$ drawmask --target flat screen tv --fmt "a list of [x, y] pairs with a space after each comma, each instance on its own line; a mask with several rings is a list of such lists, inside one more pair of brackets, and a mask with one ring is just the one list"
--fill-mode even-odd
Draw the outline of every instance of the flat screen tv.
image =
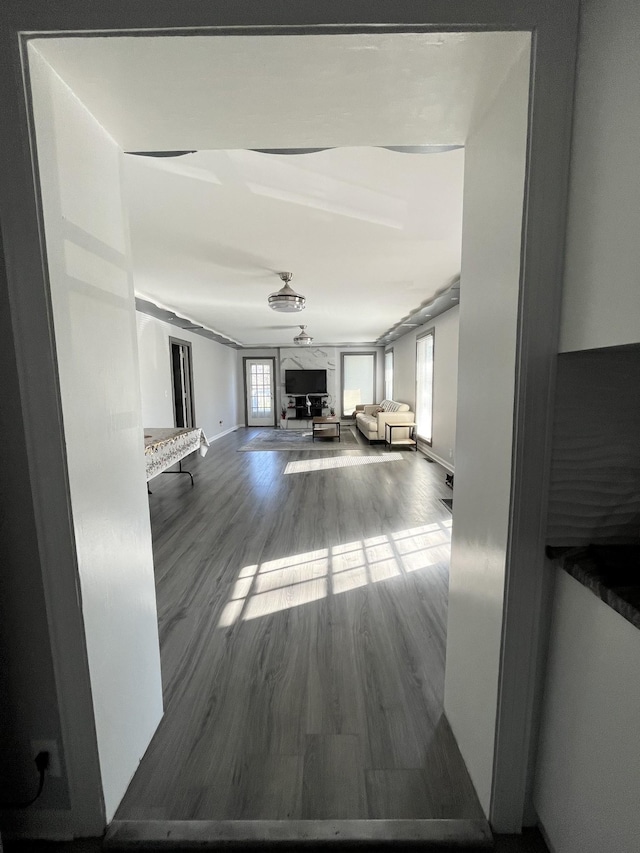
[[327, 394], [327, 385], [326, 370], [312, 369], [308, 370], [285, 370], [285, 393], [293, 395], [322, 394]]

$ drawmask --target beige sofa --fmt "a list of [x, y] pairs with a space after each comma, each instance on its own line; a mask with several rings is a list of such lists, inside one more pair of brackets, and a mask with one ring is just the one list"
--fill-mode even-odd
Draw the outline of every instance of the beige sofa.
[[[370, 441], [385, 441], [385, 423], [392, 423], [413, 422], [415, 417], [408, 404], [399, 403], [395, 401], [384, 400], [379, 404], [359, 406], [355, 414], [356, 424], [361, 433]], [[394, 438], [407, 438], [409, 430], [394, 430]]]

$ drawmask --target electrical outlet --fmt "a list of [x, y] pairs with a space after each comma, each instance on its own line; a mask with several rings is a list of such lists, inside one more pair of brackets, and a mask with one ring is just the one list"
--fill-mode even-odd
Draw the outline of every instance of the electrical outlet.
[[49, 766], [47, 772], [50, 777], [60, 777], [62, 776], [58, 743], [56, 740], [33, 740], [31, 743], [31, 753], [33, 760], [41, 752], [49, 752]]

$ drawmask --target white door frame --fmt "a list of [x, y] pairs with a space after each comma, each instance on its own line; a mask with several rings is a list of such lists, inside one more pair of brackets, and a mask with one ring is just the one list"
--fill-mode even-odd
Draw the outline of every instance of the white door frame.
[[213, 4], [206, 0], [184, 4], [169, 0], [147, 0], [132, 5], [124, 0], [104, 0], [99, 4], [70, 0], [61, 5], [39, 0], [8, 0], [0, 6], [0, 171], [0, 216], [7, 264], [0, 271], [0, 287], [7, 287], [11, 316], [0, 318], [0, 331], [14, 341], [31, 484], [70, 792], [73, 830], [76, 835], [99, 833], [104, 814], [81, 604], [77, 592], [77, 570], [39, 192], [24, 52], [27, 35], [147, 32], [238, 34], [332, 33], [436, 30], [487, 31], [527, 30], [533, 33], [530, 118], [518, 333], [511, 505], [491, 819], [495, 829], [517, 831], [522, 822], [532, 729], [538, 624], [540, 620], [550, 423], [560, 311], [574, 73], [579, 0], [397, 0], [393, 3], [368, 0], [306, 0], [278, 4], [253, 0]]
[[276, 397], [276, 379], [275, 374], [276, 364], [276, 360], [274, 356], [263, 357], [255, 356], [247, 356], [243, 358], [243, 379], [244, 395], [245, 417], [245, 425], [249, 426], [249, 412], [248, 383], [249, 373], [247, 369], [248, 362], [255, 361], [269, 362], [271, 365], [271, 383], [272, 395], [273, 419], [270, 426], [277, 426]]

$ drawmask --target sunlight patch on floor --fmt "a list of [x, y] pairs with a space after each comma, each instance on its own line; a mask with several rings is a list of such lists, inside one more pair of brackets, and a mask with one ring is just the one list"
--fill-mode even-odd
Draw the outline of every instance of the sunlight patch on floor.
[[303, 460], [290, 462], [285, 466], [284, 474], [304, 473], [316, 471], [359, 466], [398, 461], [403, 459], [402, 453], [391, 452], [383, 455], [367, 456], [343, 455], [310, 460]]
[[297, 554], [243, 567], [239, 572], [230, 596], [218, 623], [219, 628], [228, 628], [240, 620], [247, 621], [323, 599], [329, 595], [336, 595], [426, 569], [448, 559], [451, 533], [450, 519], [435, 523]]

